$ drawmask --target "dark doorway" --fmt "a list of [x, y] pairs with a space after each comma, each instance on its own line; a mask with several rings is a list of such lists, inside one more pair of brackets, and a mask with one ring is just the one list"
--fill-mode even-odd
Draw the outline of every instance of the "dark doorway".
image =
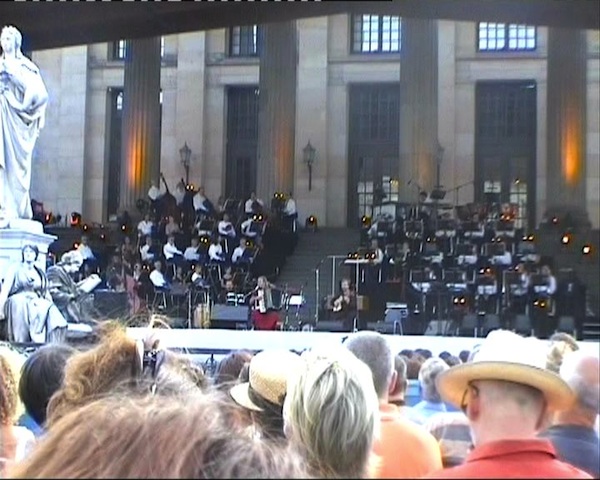
[[358, 226], [363, 215], [372, 216], [373, 205], [381, 201], [398, 201], [399, 143], [399, 83], [351, 85], [349, 89], [349, 162], [347, 223], [350, 228]]
[[226, 156], [226, 175], [225, 196], [245, 200], [256, 187], [256, 180], [258, 133], [258, 98], [259, 92], [257, 86], [244, 86], [242, 87], [228, 87], [227, 92], [227, 133]]
[[109, 108], [108, 127], [108, 181], [107, 185], [108, 193], [105, 197], [107, 200], [107, 213], [109, 219], [111, 215], [117, 215], [119, 203], [120, 191], [121, 157], [123, 102], [123, 88], [108, 88], [108, 95]]
[[516, 215], [515, 226], [527, 230], [535, 227], [536, 170], [537, 88], [535, 81], [477, 82], [476, 88], [475, 189], [476, 202], [480, 202], [512, 204]]

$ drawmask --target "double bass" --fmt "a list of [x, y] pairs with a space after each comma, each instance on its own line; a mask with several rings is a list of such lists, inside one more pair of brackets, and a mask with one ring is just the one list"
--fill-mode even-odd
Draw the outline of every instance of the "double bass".
[[165, 187], [165, 194], [160, 198], [159, 203], [159, 208], [158, 213], [161, 218], [165, 218], [171, 216], [175, 219], [176, 223], [180, 221], [180, 212], [175, 196], [171, 193], [164, 176], [161, 171], [160, 176], [162, 182]]

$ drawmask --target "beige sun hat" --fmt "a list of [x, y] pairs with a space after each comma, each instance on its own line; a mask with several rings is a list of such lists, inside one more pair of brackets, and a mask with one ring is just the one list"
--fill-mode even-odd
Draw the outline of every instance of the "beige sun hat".
[[494, 330], [487, 336], [474, 356], [471, 362], [455, 366], [444, 372], [440, 373], [436, 379], [437, 388], [444, 400], [460, 408], [468, 383], [477, 380], [499, 380], [528, 385], [541, 391], [545, 396], [549, 410], [560, 410], [569, 408], [574, 401], [574, 395], [568, 384], [556, 374], [546, 369], [546, 348], [544, 342], [536, 338], [526, 338], [507, 330]]
[[275, 406], [282, 407], [286, 396], [288, 379], [292, 375], [301, 367], [302, 363], [300, 356], [288, 350], [274, 350], [262, 351], [254, 355], [250, 361], [249, 370], [249, 382], [239, 384], [231, 388], [230, 394], [234, 401], [243, 407], [257, 412], [265, 409], [256, 403], [266, 402]]

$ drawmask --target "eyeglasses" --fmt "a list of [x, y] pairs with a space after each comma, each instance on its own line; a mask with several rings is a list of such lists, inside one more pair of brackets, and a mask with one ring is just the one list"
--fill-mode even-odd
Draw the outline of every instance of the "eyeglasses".
[[[479, 395], [479, 390], [477, 386], [472, 383], [469, 383], [463, 394], [463, 395], [460, 406], [462, 412], [466, 414], [466, 412], [468, 404], [468, 397], [478, 397]], [[472, 395], [468, 395], [470, 391]]]

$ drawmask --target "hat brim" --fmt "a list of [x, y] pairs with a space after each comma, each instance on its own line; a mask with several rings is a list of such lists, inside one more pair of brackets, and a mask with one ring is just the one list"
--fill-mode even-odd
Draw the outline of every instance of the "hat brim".
[[482, 361], [455, 366], [448, 370], [439, 374], [436, 380], [436, 384], [441, 397], [446, 401], [460, 408], [464, 393], [470, 382], [478, 380], [497, 380], [518, 383], [530, 386], [539, 390], [544, 394], [549, 410], [563, 410], [569, 408], [575, 400], [574, 395], [568, 384], [557, 375], [552, 372], [531, 366], [508, 362], [488, 362]]
[[249, 393], [249, 383], [245, 383], [239, 384], [232, 387], [229, 392], [231, 397], [236, 403], [245, 408], [250, 410], [262, 412], [264, 410], [255, 404], [250, 398]]

